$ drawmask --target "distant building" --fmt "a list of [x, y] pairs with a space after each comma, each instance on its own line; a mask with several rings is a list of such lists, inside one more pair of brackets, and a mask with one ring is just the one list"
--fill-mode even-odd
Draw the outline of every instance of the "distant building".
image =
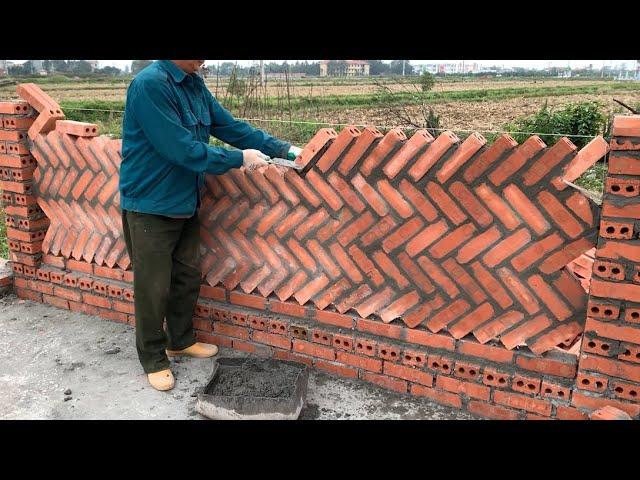
[[8, 69], [7, 60], [0, 60], [0, 76], [4, 76], [8, 75]]
[[44, 67], [44, 60], [32, 60], [31, 62], [32, 66], [32, 70], [34, 74], [39, 75], [47, 75], [47, 72]]
[[331, 61], [327, 60], [322, 60], [320, 63], [320, 77], [333, 76], [345, 76], [349, 77], [362, 76], [369, 76], [370, 65], [367, 61], [361, 60], [353, 60], [339, 61], [343, 66], [343, 67], [330, 72], [329, 65]]
[[98, 60], [87, 60], [87, 62], [91, 65], [92, 71], [98, 70], [99, 66]]

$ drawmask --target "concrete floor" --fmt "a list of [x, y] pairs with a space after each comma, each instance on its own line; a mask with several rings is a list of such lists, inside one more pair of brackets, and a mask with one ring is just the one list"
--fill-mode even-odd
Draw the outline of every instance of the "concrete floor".
[[[135, 346], [134, 329], [129, 326], [16, 298], [11, 295], [0, 299], [0, 419], [203, 419], [194, 409], [196, 399], [192, 396], [196, 388], [203, 386], [211, 372], [211, 360], [183, 359], [173, 362], [172, 369], [176, 378], [176, 387], [170, 392], [159, 392], [150, 387], [138, 362]], [[311, 371], [306, 405], [301, 414], [301, 419], [475, 419], [470, 414], [433, 403], [426, 399], [397, 394], [358, 380], [346, 380]], [[218, 356], [244, 356], [243, 352], [222, 348]], [[64, 392], [68, 389], [72, 392], [67, 396]]]

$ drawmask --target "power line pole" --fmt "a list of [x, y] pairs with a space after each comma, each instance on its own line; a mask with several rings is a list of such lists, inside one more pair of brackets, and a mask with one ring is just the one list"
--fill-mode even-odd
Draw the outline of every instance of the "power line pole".
[[406, 60], [403, 60], [402, 63], [402, 76], [405, 76], [405, 64]]
[[260, 65], [260, 71], [261, 87], [264, 88], [265, 84], [265, 79], [264, 64], [263, 60], [261, 60], [259, 61]]

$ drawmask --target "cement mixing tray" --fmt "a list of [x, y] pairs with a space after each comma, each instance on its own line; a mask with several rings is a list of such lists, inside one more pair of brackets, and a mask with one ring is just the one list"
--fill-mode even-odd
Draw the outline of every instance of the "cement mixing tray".
[[212, 374], [208, 383], [198, 394], [196, 411], [207, 418], [221, 420], [296, 420], [306, 401], [309, 372], [305, 365], [289, 361], [259, 358], [220, 358], [215, 360]]

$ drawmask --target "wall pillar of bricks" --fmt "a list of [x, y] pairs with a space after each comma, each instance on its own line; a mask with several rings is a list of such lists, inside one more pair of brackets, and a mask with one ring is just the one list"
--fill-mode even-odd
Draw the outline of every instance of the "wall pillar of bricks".
[[[0, 163], [2, 196], [9, 249], [9, 256], [14, 272], [28, 278], [34, 278], [42, 256], [42, 244], [49, 221], [37, 204], [33, 184], [33, 174], [36, 167], [36, 161], [30, 153], [28, 141], [28, 131], [37, 118], [37, 113], [26, 101], [0, 102]], [[26, 280], [21, 278], [16, 281], [16, 292], [26, 285]], [[23, 292], [28, 296], [41, 300], [40, 295]]]
[[[567, 185], [607, 153], [609, 147], [600, 136], [579, 151], [566, 137], [549, 147], [534, 135], [520, 146], [506, 134], [490, 145], [477, 133], [463, 140], [450, 131], [435, 138], [421, 130], [408, 139], [398, 128], [384, 134], [373, 128], [348, 127], [339, 132], [321, 128], [297, 160], [304, 168], [302, 175], [289, 170], [283, 177], [273, 166], [261, 172], [234, 171], [207, 179], [201, 214], [202, 285], [193, 323], [199, 340], [264, 355], [302, 362], [328, 373], [368, 381], [399, 392], [422, 396], [490, 418], [581, 419], [603, 402], [619, 402], [616, 396], [584, 391], [576, 382], [579, 357], [581, 371], [594, 373], [587, 356], [577, 356], [586, 317], [588, 277], [577, 275], [596, 243], [600, 209]], [[97, 125], [66, 121], [60, 107], [34, 84], [21, 84], [17, 92], [24, 101], [1, 103], [4, 145], [17, 144], [1, 156], [5, 210], [13, 223], [9, 236], [16, 291], [18, 296], [134, 325], [132, 267], [122, 240], [117, 184], [122, 142], [98, 134]], [[598, 404], [580, 401], [584, 397], [600, 399]]]
[[640, 115], [614, 117], [609, 165], [605, 186], [598, 242], [592, 276], [589, 302], [575, 390], [572, 405], [587, 408], [595, 408], [610, 405], [625, 411], [634, 418], [640, 414], [640, 167]]

